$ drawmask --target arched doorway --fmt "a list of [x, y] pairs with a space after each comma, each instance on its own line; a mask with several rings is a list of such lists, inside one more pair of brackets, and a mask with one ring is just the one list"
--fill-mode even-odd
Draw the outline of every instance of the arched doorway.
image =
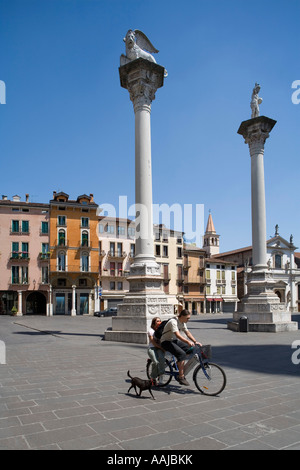
[[33, 292], [28, 295], [28, 296], [26, 300], [26, 314], [31, 315], [45, 315], [46, 313], [46, 299], [44, 295], [42, 293], [38, 292]]

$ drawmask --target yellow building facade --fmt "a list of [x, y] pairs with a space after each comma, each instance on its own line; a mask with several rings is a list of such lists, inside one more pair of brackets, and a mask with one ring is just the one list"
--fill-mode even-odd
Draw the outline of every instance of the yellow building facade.
[[61, 192], [53, 192], [53, 198], [50, 202], [50, 232], [49, 236], [50, 254], [50, 279], [53, 314], [66, 314], [73, 315], [92, 314], [99, 309], [98, 287], [99, 279], [99, 242], [97, 232], [98, 220], [97, 211], [98, 207], [95, 203], [92, 194], [78, 196], [76, 200], [70, 200], [68, 194]]

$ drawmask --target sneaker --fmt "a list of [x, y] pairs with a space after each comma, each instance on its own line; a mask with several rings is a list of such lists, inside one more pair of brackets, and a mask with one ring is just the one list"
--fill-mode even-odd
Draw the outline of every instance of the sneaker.
[[162, 386], [164, 384], [163, 377], [164, 376], [159, 376], [158, 385], [158, 386]]
[[185, 377], [181, 377], [183, 378], [178, 378], [178, 382], [182, 385], [188, 386], [190, 385], [188, 381], [187, 381]]

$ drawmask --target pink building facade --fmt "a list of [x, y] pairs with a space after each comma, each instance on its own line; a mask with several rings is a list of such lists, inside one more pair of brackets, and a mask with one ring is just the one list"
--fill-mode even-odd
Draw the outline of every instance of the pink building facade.
[[27, 194], [24, 202], [18, 195], [9, 200], [4, 195], [0, 201], [0, 214], [1, 218], [0, 233], [0, 314], [10, 314], [13, 307], [17, 309], [17, 315], [30, 314], [50, 314], [51, 296], [49, 280], [49, 260], [50, 256], [49, 243], [49, 205], [45, 204], [29, 202], [29, 198]]

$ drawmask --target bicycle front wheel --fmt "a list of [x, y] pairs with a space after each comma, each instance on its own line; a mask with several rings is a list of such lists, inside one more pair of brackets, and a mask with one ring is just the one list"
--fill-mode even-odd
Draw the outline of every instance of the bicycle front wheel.
[[206, 363], [202, 365], [204, 366], [199, 365], [195, 370], [193, 375], [193, 379], [197, 388], [202, 394], [210, 396], [215, 396], [220, 394], [224, 390], [227, 381], [225, 372], [223, 370], [219, 365], [212, 363]]
[[[171, 382], [172, 378], [172, 373], [173, 369], [171, 364], [166, 358], [165, 360], [165, 369], [164, 374], [161, 375], [159, 379], [159, 384], [157, 384], [161, 387], [163, 387], [167, 385]], [[150, 380], [151, 378], [151, 373], [152, 361], [149, 359], [147, 362], [146, 370], [147, 376]]]

